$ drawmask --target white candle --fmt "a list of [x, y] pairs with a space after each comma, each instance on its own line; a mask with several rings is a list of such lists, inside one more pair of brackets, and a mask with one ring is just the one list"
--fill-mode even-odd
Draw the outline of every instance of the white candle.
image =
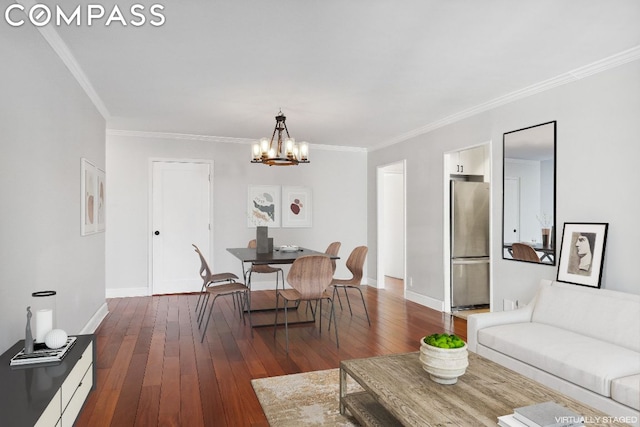
[[46, 334], [52, 330], [53, 326], [53, 313], [52, 309], [41, 309], [36, 312], [36, 342], [40, 343], [44, 343]]

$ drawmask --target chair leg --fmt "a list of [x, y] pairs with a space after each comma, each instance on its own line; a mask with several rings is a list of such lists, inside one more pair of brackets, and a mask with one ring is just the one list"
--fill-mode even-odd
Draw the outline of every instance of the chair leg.
[[363, 305], [365, 312], [369, 325], [370, 327], [371, 325], [370, 319], [368, 313], [368, 312], [364, 298], [362, 291], [359, 287], [354, 288], [357, 289], [360, 293], [363, 304]]
[[283, 297], [284, 303], [285, 323], [285, 327], [286, 347], [286, 351], [287, 355], [289, 353], [288, 338], [288, 310], [287, 305], [288, 307], [288, 301], [287, 299]]
[[334, 285], [333, 290], [332, 301], [335, 301], [336, 294], [337, 295], [341, 310], [343, 309], [341, 299], [339, 294], [337, 291], [337, 286]]
[[209, 313], [209, 314], [207, 317], [207, 323], [206, 321], [205, 327], [202, 334], [201, 343], [205, 340], [204, 339], [206, 332], [212, 313], [215, 303], [215, 301], [218, 297], [220, 295], [216, 295], [213, 300], [212, 303]]
[[[321, 336], [322, 326], [322, 299], [318, 300], [316, 300], [316, 304], [317, 306], [318, 302], [319, 301], [320, 305], [319, 319], [319, 333]], [[315, 318], [314, 316], [314, 320], [315, 322]], [[316, 309], [317, 311], [317, 308]]]
[[210, 293], [207, 292], [207, 293], [204, 298], [203, 303], [200, 308], [200, 311], [197, 318], [199, 328], [201, 327], [203, 318], [204, 318], [204, 313], [206, 312], [206, 308], [210, 297]]
[[200, 304], [202, 298], [205, 291], [206, 284], [203, 284], [195, 309], [196, 313], [198, 310], [198, 308]]
[[[334, 302], [331, 300], [329, 300], [331, 304], [331, 312], [333, 315], [334, 325], [335, 333], [337, 348], [339, 348], [339, 343], [337, 327], [337, 320], [335, 319], [336, 313], [335, 315]], [[330, 317], [330, 323], [331, 321], [331, 315]]]
[[347, 291], [347, 287], [345, 286], [343, 287], [344, 291], [347, 301], [351, 316], [353, 315], [352, 310], [350, 303], [350, 300]]
[[246, 320], [244, 314], [244, 301], [241, 300], [241, 295], [244, 291], [237, 291], [232, 294], [232, 297], [234, 301], [234, 310], [235, 308], [235, 300], [237, 297], [238, 301], [239, 314], [243, 320], [243, 324], [246, 325]]

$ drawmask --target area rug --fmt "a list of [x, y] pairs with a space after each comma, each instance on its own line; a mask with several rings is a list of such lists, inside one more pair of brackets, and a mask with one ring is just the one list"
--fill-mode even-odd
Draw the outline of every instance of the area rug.
[[[251, 380], [252, 385], [268, 421], [271, 427], [330, 426], [356, 426], [360, 425], [349, 415], [343, 416], [339, 414], [339, 369], [327, 370], [265, 378]], [[363, 390], [355, 381], [349, 379], [347, 388], [349, 393]]]

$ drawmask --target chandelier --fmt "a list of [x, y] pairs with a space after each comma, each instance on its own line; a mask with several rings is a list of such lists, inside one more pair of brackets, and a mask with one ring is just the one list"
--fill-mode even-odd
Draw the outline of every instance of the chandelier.
[[286, 124], [286, 119], [281, 110], [276, 117], [276, 124], [271, 139], [262, 138], [259, 143], [253, 144], [252, 151], [252, 158], [251, 163], [259, 163], [271, 166], [283, 166], [296, 165], [300, 163], [309, 163], [308, 156], [308, 144], [304, 142], [296, 144], [294, 138], [290, 137]]

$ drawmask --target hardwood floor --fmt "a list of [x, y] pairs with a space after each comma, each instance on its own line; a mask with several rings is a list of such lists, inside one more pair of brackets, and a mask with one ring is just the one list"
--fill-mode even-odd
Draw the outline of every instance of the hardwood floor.
[[[416, 351], [420, 337], [437, 332], [455, 333], [466, 339], [466, 321], [424, 307], [403, 299], [392, 292], [363, 287], [372, 324], [369, 328], [358, 294], [352, 296], [353, 318], [347, 309], [337, 312], [340, 348], [336, 348], [334, 335], [326, 331], [327, 317], [323, 318], [323, 330], [320, 335], [317, 325], [298, 325], [289, 329], [289, 354], [285, 354], [284, 327], [279, 327], [274, 340], [272, 327], [255, 327], [253, 339], [248, 324], [244, 325], [230, 298], [219, 298], [203, 344], [194, 311], [198, 295], [177, 295], [108, 299], [109, 314], [97, 330], [97, 383], [77, 421], [75, 426], [269, 426], [250, 384], [251, 379], [339, 367], [340, 360], [386, 354]], [[252, 293], [253, 303], [274, 298], [273, 291], [258, 291]]]

